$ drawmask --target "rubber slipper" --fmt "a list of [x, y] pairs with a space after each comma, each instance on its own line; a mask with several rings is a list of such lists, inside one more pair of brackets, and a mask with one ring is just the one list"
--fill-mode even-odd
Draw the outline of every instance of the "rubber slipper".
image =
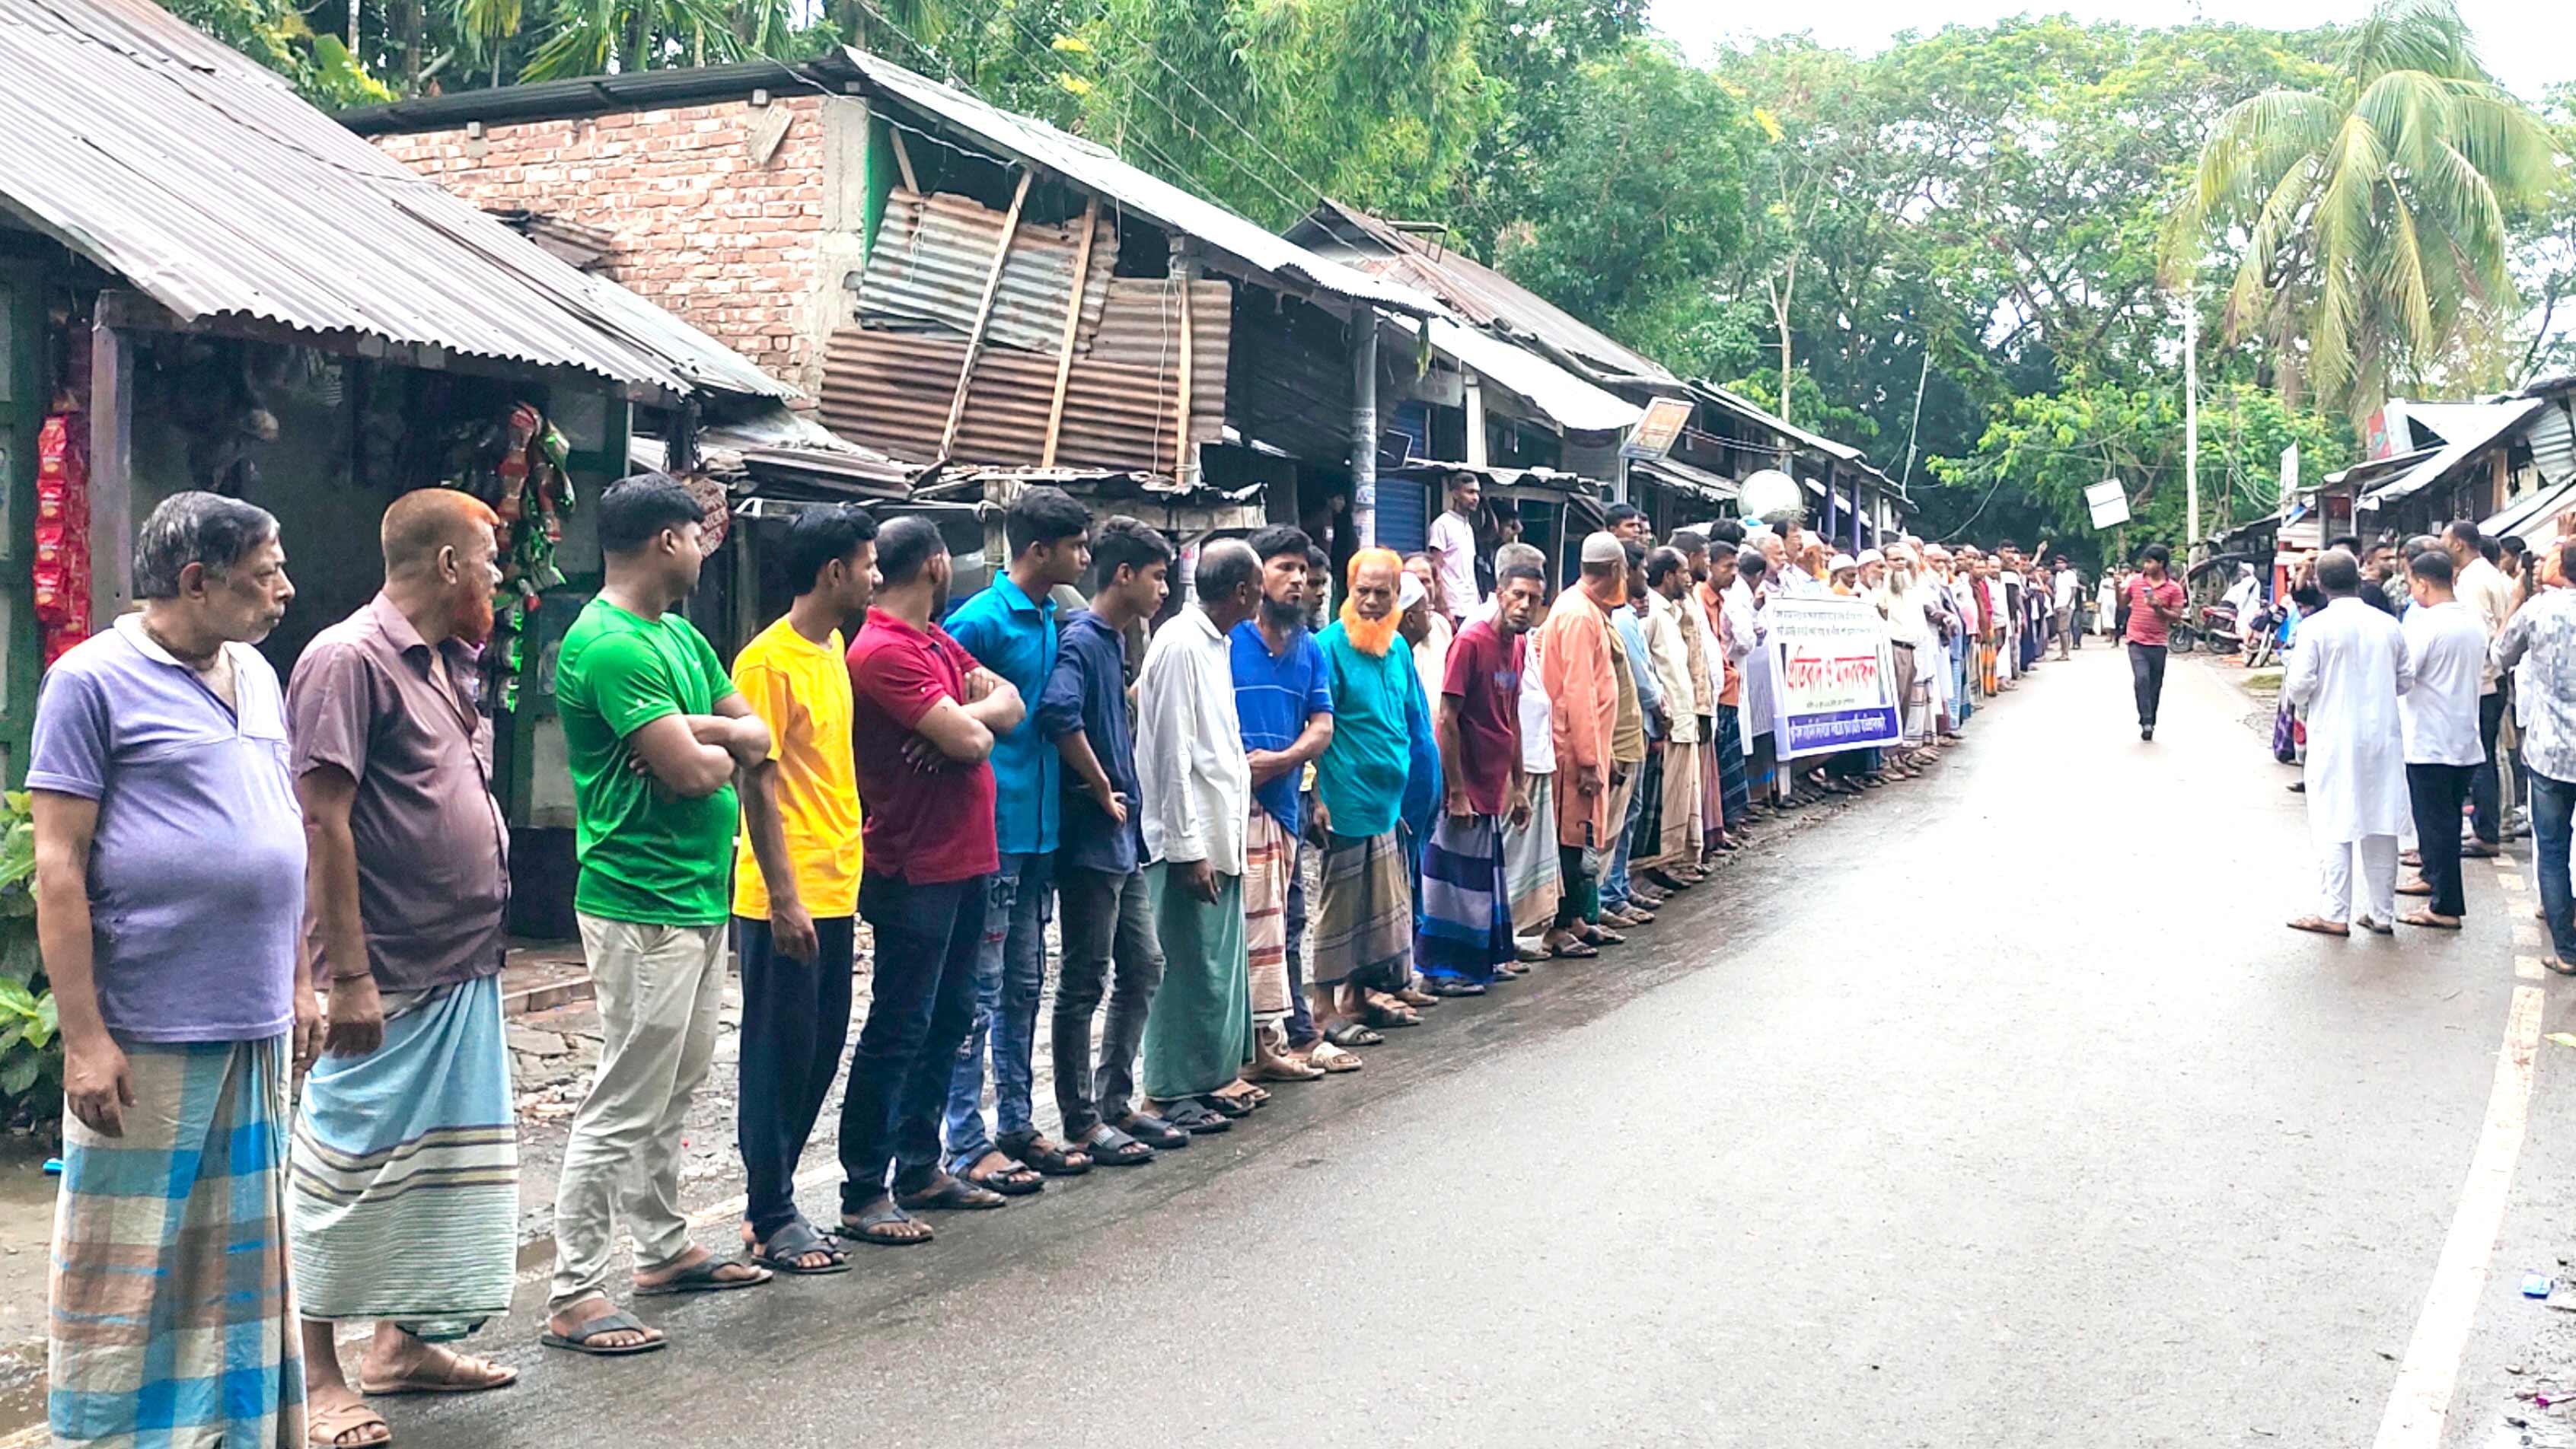
[[1043, 1189], [1042, 1180], [1013, 1194], [1010, 1190], [972, 1181], [949, 1173], [941, 1173], [929, 1187], [897, 1195], [895, 1204], [907, 1211], [983, 1211], [1003, 1207], [1009, 1195], [1026, 1195]]
[[1579, 940], [1571, 944], [1556, 946], [1549, 948], [1551, 956], [1558, 959], [1596, 959], [1600, 954], [1598, 949]]
[[1372, 1003], [1364, 1008], [1360, 1019], [1370, 1026], [1382, 1029], [1404, 1029], [1420, 1026], [1421, 1018], [1408, 1011], [1398, 1011]]
[[931, 1241], [936, 1234], [930, 1231], [908, 1236], [886, 1233], [888, 1227], [913, 1224], [917, 1221], [890, 1199], [879, 1199], [877, 1203], [860, 1213], [854, 1222], [846, 1216], [834, 1231], [836, 1235], [847, 1240], [888, 1247], [907, 1247]]
[[1094, 1162], [1082, 1149], [1060, 1144], [1042, 1144], [1038, 1138], [1031, 1136], [1007, 1138], [997, 1141], [997, 1146], [1006, 1154], [1045, 1176], [1071, 1177], [1087, 1174]]
[[1183, 1149], [1189, 1145], [1190, 1133], [1155, 1113], [1130, 1112], [1108, 1124], [1158, 1151]]
[[612, 1313], [585, 1324], [571, 1334], [560, 1334], [548, 1329], [540, 1334], [541, 1345], [592, 1356], [608, 1357], [633, 1355], [661, 1350], [669, 1345], [666, 1337], [657, 1337], [635, 1344], [616, 1346], [594, 1345], [591, 1340], [612, 1332], [651, 1332], [647, 1326], [622, 1313]]
[[1193, 1099], [1209, 1110], [1226, 1119], [1239, 1119], [1249, 1116], [1254, 1109], [1251, 1104], [1212, 1092]]
[[1487, 994], [1487, 987], [1482, 984], [1455, 978], [1432, 978], [1429, 988], [1434, 995], [1445, 997], [1475, 997]]
[[1279, 1058], [1257, 1064], [1249, 1074], [1251, 1080], [1273, 1082], [1305, 1082], [1318, 1079], [1325, 1073], [1319, 1068], [1298, 1066], [1292, 1058]]
[[[759, 1263], [775, 1272], [795, 1276], [825, 1276], [847, 1272], [850, 1266], [846, 1258], [801, 1217], [791, 1221], [771, 1234], [766, 1242], [753, 1247], [752, 1256]], [[822, 1267], [805, 1266], [799, 1260], [819, 1253], [828, 1255], [831, 1261]]]
[[2286, 923], [2291, 929], [2337, 938], [2346, 938], [2349, 934], [2349, 927], [2339, 927], [2336, 923], [2328, 922], [2319, 917], [2310, 916], [2291, 920]]
[[1174, 1126], [1192, 1136], [1220, 1134], [1231, 1130], [1231, 1122], [1223, 1115], [1209, 1108], [1197, 1099], [1188, 1099], [1171, 1104], [1161, 1115]]
[[[772, 1281], [773, 1275], [767, 1268], [737, 1260], [709, 1257], [662, 1283], [647, 1285], [638, 1283], [633, 1290], [638, 1297], [673, 1296], [688, 1294], [732, 1291], [762, 1286]], [[746, 1267], [754, 1269], [754, 1276], [728, 1279], [719, 1275], [727, 1267]]]
[[2459, 931], [2464, 923], [2460, 919], [2439, 917], [2429, 910], [2419, 910], [2397, 918], [2400, 924], [2430, 929]]
[[1341, 1048], [1366, 1047], [1384, 1044], [1385, 1038], [1382, 1034], [1359, 1022], [1345, 1021], [1332, 1026], [1324, 1034], [1324, 1043]]
[[1318, 1042], [1306, 1059], [1327, 1074], [1341, 1074], [1361, 1070], [1364, 1064], [1363, 1059], [1327, 1040]]

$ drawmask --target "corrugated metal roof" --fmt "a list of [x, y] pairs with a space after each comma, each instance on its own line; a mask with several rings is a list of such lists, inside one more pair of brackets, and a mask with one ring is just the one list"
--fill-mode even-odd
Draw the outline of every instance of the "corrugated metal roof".
[[1384, 281], [1311, 252], [1241, 216], [1125, 162], [1109, 150], [1032, 118], [1010, 113], [874, 55], [846, 48], [841, 56], [859, 72], [868, 88], [947, 124], [987, 148], [1057, 174], [1173, 232], [1196, 238], [1255, 274], [1283, 280], [1354, 303], [1369, 304], [1412, 315], [1435, 315], [1441, 304], [1418, 290]]
[[[1091, 351], [1072, 364], [1057, 456], [1060, 466], [1175, 472], [1179, 371], [1177, 283], [1164, 279], [1116, 279]], [[966, 349], [964, 336], [946, 331], [917, 333], [853, 327], [836, 331], [829, 345], [821, 409], [824, 422], [847, 439], [923, 463], [935, 459]], [[991, 347], [981, 355], [953, 454], [963, 464], [1026, 467], [1039, 463], [1056, 370], [1054, 355]], [[1231, 284], [1204, 279], [1193, 285], [1190, 437], [1199, 442], [1217, 441], [1223, 427], [1231, 337]]]
[[1604, 390], [1535, 353], [1484, 332], [1441, 318], [1431, 318], [1420, 324], [1401, 319], [1409, 331], [1427, 325], [1431, 347], [1523, 399], [1543, 417], [1571, 432], [1624, 432], [1642, 418], [1644, 409]]
[[615, 382], [683, 393], [706, 389], [777, 397], [793, 393], [729, 349], [623, 289], [584, 274], [392, 160], [294, 95], [284, 81], [144, 0], [0, 0], [0, 199], [73, 249], [126, 279], [183, 320], [234, 315], [319, 333], [348, 333], [520, 363], [576, 368]]
[[1679, 379], [1657, 362], [1629, 348], [1487, 266], [1342, 203], [1327, 200], [1289, 232], [1290, 238], [1375, 276], [1420, 288], [1441, 300], [1472, 325], [1496, 331], [1508, 339], [1526, 339], [1586, 365], [1595, 381], [1635, 381], [1666, 388], [1679, 386]]
[[[881, 228], [869, 252], [858, 302], [860, 313], [941, 322], [963, 334], [973, 326], [1001, 237], [1003, 214], [965, 196], [946, 193], [923, 195], [897, 187], [889, 199]], [[1080, 223], [1020, 224], [1004, 265], [988, 328], [990, 342], [1054, 355], [1061, 343], [1068, 294], [1081, 245]], [[1104, 216], [1093, 239], [1076, 346], [1083, 350], [1099, 323], [1117, 253], [1116, 228]]]
[[1704, 402], [1717, 406], [1742, 418], [1845, 462], [1862, 463], [1865, 457], [1860, 449], [1822, 436], [1791, 424], [1746, 399], [1707, 382], [1694, 380], [1686, 385], [1690, 393]]
[[2493, 403], [2408, 403], [2408, 418], [2443, 439], [2443, 446], [2428, 459], [2416, 464], [2356, 503], [2357, 508], [2378, 509], [2445, 479], [2452, 471], [2544, 406], [2539, 398], [2525, 398]]
[[1732, 502], [1741, 496], [1741, 487], [1739, 482], [1666, 456], [1660, 459], [1640, 459], [1631, 463], [1632, 477], [1640, 473], [1711, 502]]

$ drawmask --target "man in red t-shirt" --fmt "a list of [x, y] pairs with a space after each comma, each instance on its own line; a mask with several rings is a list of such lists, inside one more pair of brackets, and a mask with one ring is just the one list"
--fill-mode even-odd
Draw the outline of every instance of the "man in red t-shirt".
[[2142, 554], [2141, 572], [2127, 583], [2125, 601], [2128, 620], [2125, 637], [2130, 659], [2141, 740], [2152, 740], [2162, 691], [2171, 624], [2181, 618], [2187, 601], [2182, 585], [2168, 576], [2169, 552], [2163, 544], [2152, 544]]
[[840, 1128], [844, 1236], [893, 1246], [926, 1240], [932, 1232], [905, 1209], [997, 1207], [1003, 1196], [948, 1174], [941, 1166], [941, 1124], [953, 1063], [972, 1022], [974, 966], [983, 935], [987, 878], [998, 868], [991, 752], [995, 736], [1019, 725], [1025, 703], [1011, 684], [983, 668], [935, 622], [946, 614], [951, 576], [950, 556], [934, 522], [905, 516], [883, 526], [875, 543], [882, 584], [846, 658], [853, 686], [853, 751], [862, 806], [864, 853], [858, 909], [875, 936], [872, 1000], [851, 1064]]
[[1538, 567], [1518, 562], [1497, 572], [1494, 614], [1468, 624], [1450, 644], [1435, 727], [1447, 797], [1424, 850], [1415, 963], [1432, 995], [1481, 995], [1498, 974], [1515, 977], [1527, 969], [1519, 965], [1504, 863], [1503, 825], [1525, 826], [1530, 808], [1519, 735], [1521, 678], [1528, 626], [1539, 616], [1545, 597], [1545, 578]]

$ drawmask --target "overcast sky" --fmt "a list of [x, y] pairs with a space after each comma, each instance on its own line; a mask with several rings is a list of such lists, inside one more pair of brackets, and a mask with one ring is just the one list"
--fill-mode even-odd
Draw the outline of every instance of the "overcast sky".
[[[1899, 29], [1933, 31], [1948, 23], [1982, 25], [2013, 14], [2069, 12], [2083, 20], [2114, 19], [2157, 25], [2182, 23], [2196, 17], [2288, 28], [2359, 18], [2368, 0], [2074, 0], [2056, 4], [2017, 4], [1996, 0], [1832, 0], [1822, 5], [1740, 6], [1720, 0], [1653, 0], [1653, 23], [1697, 58], [1723, 41], [1808, 30], [1823, 44], [1861, 51], [1880, 50]], [[2475, 29], [2488, 67], [2515, 91], [2535, 100], [2547, 83], [2576, 77], [2576, 4], [2566, 0], [2459, 0], [2461, 11]]]

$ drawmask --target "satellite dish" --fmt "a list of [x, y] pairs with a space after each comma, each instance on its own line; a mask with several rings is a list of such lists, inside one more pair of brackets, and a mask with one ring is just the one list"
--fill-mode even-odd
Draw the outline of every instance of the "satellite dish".
[[1742, 481], [1738, 505], [1744, 516], [1767, 520], [1776, 515], [1794, 513], [1803, 516], [1805, 510], [1803, 494], [1795, 480], [1785, 473], [1767, 469], [1753, 473]]

